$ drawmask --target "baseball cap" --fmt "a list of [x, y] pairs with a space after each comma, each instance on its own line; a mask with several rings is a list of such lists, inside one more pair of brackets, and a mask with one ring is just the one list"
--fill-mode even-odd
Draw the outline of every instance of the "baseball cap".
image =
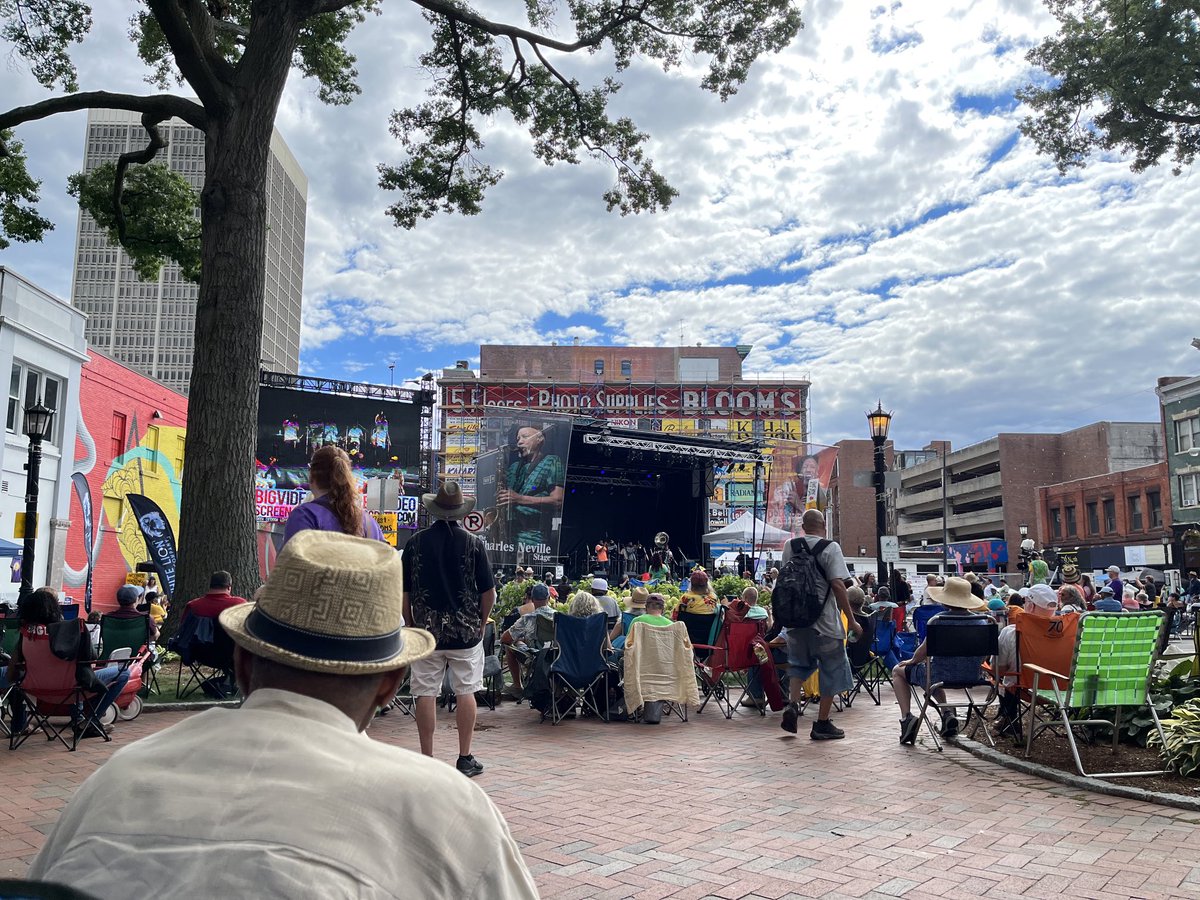
[[1115, 573], [1119, 574], [1120, 570], [1118, 566], [1114, 565], [1111, 565], [1105, 570], [1110, 573]]
[[1105, 584], [1099, 591], [1100, 595], [1114, 596], [1114, 592], [1111, 586]]
[[608, 584], [606, 580], [602, 578], [594, 578], [591, 583], [591, 589], [597, 591], [608, 591]]
[[549, 590], [547, 586], [541, 583], [536, 583], [532, 589], [530, 597], [536, 601], [547, 600], [549, 597]]
[[1045, 608], [1054, 608], [1058, 606], [1058, 599], [1054, 590], [1047, 585], [1043, 584], [1036, 584], [1029, 588], [1028, 600], [1037, 606]]

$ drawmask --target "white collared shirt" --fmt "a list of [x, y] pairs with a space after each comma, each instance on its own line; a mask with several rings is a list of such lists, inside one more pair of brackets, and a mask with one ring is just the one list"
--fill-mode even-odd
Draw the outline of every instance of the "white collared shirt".
[[343, 712], [322, 701], [286, 691], [259, 689], [237, 710], [213, 708], [119, 750], [78, 789], [32, 866], [29, 878], [68, 884], [100, 898], [135, 898], [168, 895], [174, 898], [297, 897], [356, 898], [536, 898], [537, 890], [501, 815], [484, 792], [447, 764], [369, 739]]

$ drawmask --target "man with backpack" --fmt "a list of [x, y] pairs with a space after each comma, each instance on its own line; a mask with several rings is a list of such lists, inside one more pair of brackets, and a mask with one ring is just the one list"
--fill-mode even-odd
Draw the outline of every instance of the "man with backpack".
[[817, 721], [813, 724], [810, 736], [813, 740], [835, 740], [844, 738], [844, 731], [833, 725], [829, 718], [834, 697], [853, 688], [853, 677], [845, 649], [846, 632], [842, 620], [843, 612], [856, 638], [862, 636], [862, 627], [853, 616], [844, 579], [850, 577], [840, 545], [825, 538], [826, 530], [824, 516], [818, 509], [805, 510], [802, 519], [803, 535], [785, 544], [782, 568], [772, 596], [772, 608], [776, 623], [786, 627], [791, 701], [783, 713], [781, 728], [790, 733], [797, 734], [800, 711], [798, 702], [804, 681], [817, 671], [820, 697]]

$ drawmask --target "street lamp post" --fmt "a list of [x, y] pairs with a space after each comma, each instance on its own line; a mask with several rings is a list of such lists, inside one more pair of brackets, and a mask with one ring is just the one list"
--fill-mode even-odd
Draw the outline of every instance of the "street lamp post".
[[39, 491], [40, 487], [40, 465], [42, 457], [42, 442], [48, 437], [54, 411], [47, 408], [39, 401], [24, 410], [23, 430], [28, 439], [28, 450], [26, 488], [26, 503], [19, 599], [24, 599], [33, 589], [33, 575], [37, 529]]
[[893, 413], [883, 410], [881, 400], [877, 405], [877, 410], [866, 413], [874, 449], [874, 478], [876, 517], [877, 584], [882, 585], [889, 584], [887, 565], [883, 562], [882, 539], [886, 532], [885, 456], [884, 449]]

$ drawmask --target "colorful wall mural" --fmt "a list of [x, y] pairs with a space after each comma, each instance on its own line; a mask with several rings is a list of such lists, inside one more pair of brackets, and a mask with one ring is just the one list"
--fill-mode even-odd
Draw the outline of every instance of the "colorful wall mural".
[[[157, 508], [151, 516], [157, 521], [159, 512], [174, 536], [178, 534], [181, 480], [185, 456], [187, 398], [91, 349], [82, 373], [73, 477], [74, 483], [63, 586], [68, 594], [82, 602], [87, 590], [90, 561], [92, 608], [103, 611], [116, 607], [115, 592], [138, 564], [150, 560], [146, 538], [147, 523], [132, 512], [129, 496], [144, 497]], [[143, 520], [148, 505], [140, 503]]]

